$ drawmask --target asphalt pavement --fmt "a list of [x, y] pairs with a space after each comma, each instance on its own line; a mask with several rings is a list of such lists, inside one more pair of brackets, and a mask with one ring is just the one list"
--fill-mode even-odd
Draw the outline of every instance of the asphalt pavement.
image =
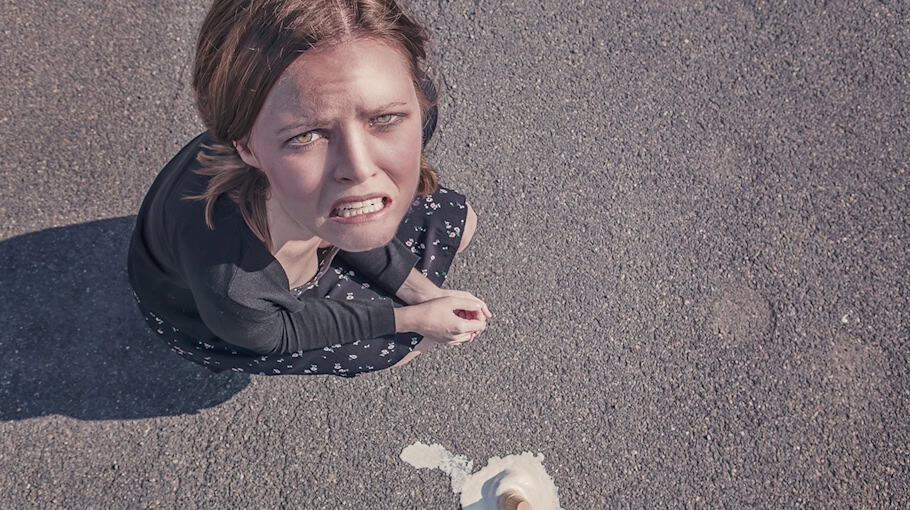
[[565, 510], [604, 508], [908, 508], [910, 503], [910, 6], [905, 1], [688, 2], [413, 0], [411, 6], [433, 35], [435, 66], [443, 75], [439, 127], [430, 155], [444, 184], [466, 194], [481, 220], [472, 245], [455, 263], [447, 286], [475, 292], [496, 314], [487, 332], [471, 345], [433, 351], [402, 368], [353, 379], [214, 374], [183, 360], [147, 335], [126, 283], [125, 251], [137, 208], [156, 171], [200, 129], [188, 83], [194, 39], [208, 2], [112, 2], [3, 2], [0, 13], [0, 353], [0, 508], [189, 508], [458, 509], [458, 500], [442, 471], [416, 470], [397, 458], [403, 448], [420, 440], [467, 456], [478, 469], [492, 456], [541, 452]]

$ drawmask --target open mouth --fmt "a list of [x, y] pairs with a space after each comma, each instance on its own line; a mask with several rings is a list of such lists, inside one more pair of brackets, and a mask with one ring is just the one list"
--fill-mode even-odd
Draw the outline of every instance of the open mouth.
[[330, 217], [339, 218], [351, 218], [363, 216], [381, 211], [386, 207], [391, 200], [387, 197], [377, 197], [359, 201], [347, 202], [335, 207], [331, 212]]

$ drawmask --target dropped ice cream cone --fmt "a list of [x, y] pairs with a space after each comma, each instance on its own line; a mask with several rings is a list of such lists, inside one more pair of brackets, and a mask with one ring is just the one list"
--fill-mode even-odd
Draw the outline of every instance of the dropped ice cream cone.
[[559, 510], [556, 488], [552, 480], [547, 474], [542, 464], [543, 456], [525, 453], [521, 455], [510, 455], [503, 458], [491, 457], [485, 467], [466, 480], [462, 489], [461, 503], [462, 507], [480, 510]]
[[501, 495], [499, 501], [498, 510], [533, 510], [530, 503], [519, 493], [513, 490], [509, 490]]
[[504, 458], [492, 456], [484, 468], [471, 474], [472, 462], [462, 455], [455, 455], [437, 444], [428, 445], [418, 442], [405, 448], [399, 458], [417, 468], [438, 468], [450, 475], [453, 492], [461, 494], [460, 502], [463, 509], [478, 510], [561, 510], [558, 500], [557, 488], [543, 466], [544, 455], [527, 452], [517, 455], [509, 455]]

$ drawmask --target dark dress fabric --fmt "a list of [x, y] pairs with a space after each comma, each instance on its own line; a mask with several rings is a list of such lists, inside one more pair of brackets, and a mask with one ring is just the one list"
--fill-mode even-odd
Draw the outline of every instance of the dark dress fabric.
[[[217, 372], [228, 370], [263, 375], [295, 374], [300, 375], [328, 374], [346, 377], [390, 367], [399, 361], [419, 343], [421, 336], [414, 333], [400, 333], [373, 338], [351, 339], [346, 343], [336, 343], [323, 348], [278, 354], [258, 354], [217, 341], [213, 343], [192, 338], [149, 308], [137, 297], [139, 307], [152, 331], [178, 354]], [[414, 199], [395, 236], [420, 258], [415, 267], [439, 287], [443, 284], [461, 240], [467, 213], [465, 196], [440, 186], [435, 193]], [[374, 283], [360, 275], [331, 249], [321, 251], [320, 270], [310, 284], [287, 291], [294, 297], [327, 299], [345, 302], [382, 302], [402, 307], [402, 302]]]
[[[159, 173], [142, 202], [128, 251], [127, 270], [130, 285], [145, 307], [189, 337], [211, 344], [228, 343], [238, 351], [263, 355], [318, 349], [359, 338], [372, 338], [397, 333], [392, 303], [329, 300], [306, 296], [298, 298], [288, 292], [289, 281], [284, 269], [247, 225], [237, 204], [223, 193], [212, 206], [212, 228], [206, 222], [206, 203], [186, 198], [204, 193], [211, 178], [199, 173], [198, 155], [207, 151], [208, 133], [203, 133], [185, 146]], [[365, 252], [338, 252], [337, 256], [366, 278], [392, 295], [396, 293], [420, 258], [394, 235], [390, 243]]]

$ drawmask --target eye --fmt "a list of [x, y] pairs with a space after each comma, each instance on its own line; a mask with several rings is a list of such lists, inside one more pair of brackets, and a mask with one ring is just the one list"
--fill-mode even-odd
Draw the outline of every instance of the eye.
[[379, 124], [387, 124], [393, 121], [395, 117], [393, 114], [385, 114], [380, 116], [379, 116], [374, 119], [374, 123]]
[[401, 118], [401, 114], [384, 114], [373, 118], [370, 123], [371, 125], [380, 126], [388, 126], [396, 123]]
[[300, 145], [308, 145], [323, 137], [320, 134], [314, 131], [310, 131], [297, 136], [296, 136], [290, 140], [292, 143]]

